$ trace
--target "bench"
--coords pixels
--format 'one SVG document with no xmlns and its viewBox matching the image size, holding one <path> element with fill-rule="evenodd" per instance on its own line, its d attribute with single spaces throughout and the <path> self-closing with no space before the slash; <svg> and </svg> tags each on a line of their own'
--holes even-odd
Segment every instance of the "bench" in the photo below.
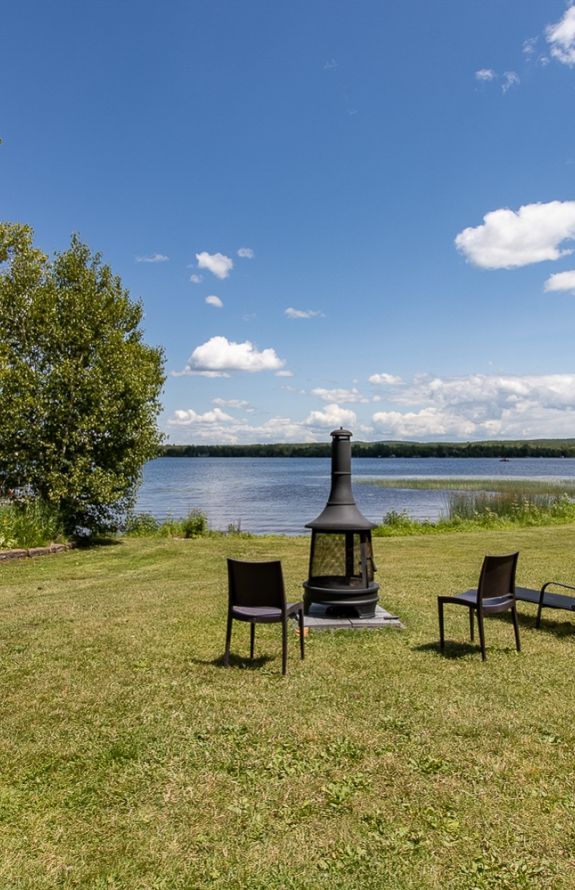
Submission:
<svg viewBox="0 0 575 890">
<path fill-rule="evenodd" d="M 536 627 L 539 627 L 540 623 L 542 609 L 547 608 L 558 609 L 575 612 L 575 596 L 566 595 L 553 592 L 548 592 L 547 588 L 551 586 L 569 590 L 575 591 L 575 587 L 570 585 L 565 584 L 558 582 L 551 581 L 544 583 L 540 590 L 521 587 L 515 587 L 515 595 L 517 600 L 532 603 L 538 606 L 536 621 Z"/>
</svg>

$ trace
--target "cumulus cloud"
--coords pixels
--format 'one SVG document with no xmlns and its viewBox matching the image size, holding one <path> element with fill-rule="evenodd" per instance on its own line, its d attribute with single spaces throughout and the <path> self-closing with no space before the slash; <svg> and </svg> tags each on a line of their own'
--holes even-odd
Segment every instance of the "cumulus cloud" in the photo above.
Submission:
<svg viewBox="0 0 575 890">
<path fill-rule="evenodd" d="M 214 307 L 219 308 L 223 308 L 223 302 L 218 296 L 214 295 L 210 295 L 205 298 L 205 303 Z"/>
<path fill-rule="evenodd" d="M 561 63 L 571 67 L 575 66 L 575 5 L 570 5 L 559 22 L 550 25 L 546 28 L 545 33 L 546 39 L 550 47 L 550 53 L 552 57 Z"/>
<path fill-rule="evenodd" d="M 195 273 L 193 273 L 190 277 L 190 281 L 195 284 L 200 284 L 203 280 L 203 276 L 199 274 Z"/>
<path fill-rule="evenodd" d="M 538 41 L 538 37 L 533 37 L 525 39 L 522 46 L 522 50 L 525 57 L 528 61 L 532 59 L 535 54 L 536 50 L 536 46 Z"/>
<path fill-rule="evenodd" d="M 345 389 L 341 388 L 335 389 L 315 388 L 311 390 L 311 393 L 326 402 L 364 403 L 368 403 L 369 400 L 364 396 L 355 387 L 351 389 Z"/>
<path fill-rule="evenodd" d="M 496 73 L 493 69 L 487 68 L 483 68 L 475 71 L 475 78 L 479 81 L 488 82 L 493 81 L 497 77 Z"/>
<path fill-rule="evenodd" d="M 211 425 L 234 420 L 231 416 L 222 411 L 218 407 L 202 414 L 198 414 L 192 409 L 183 410 L 179 409 L 175 411 L 173 417 L 169 420 L 170 425 L 180 426 L 185 426 L 193 424 Z"/>
<path fill-rule="evenodd" d="M 561 437 L 571 435 L 575 421 L 575 374 L 512 376 L 478 374 L 460 378 L 419 378 L 398 391 L 392 399 L 396 406 L 389 410 L 376 412 L 372 419 L 381 435 L 394 438 L 432 437 L 483 438 L 489 437 L 512 438 Z"/>
<path fill-rule="evenodd" d="M 575 293 L 575 270 L 571 270 L 564 272 L 553 274 L 547 279 L 544 286 L 544 290 L 549 292 L 564 291 Z"/>
<path fill-rule="evenodd" d="M 168 421 L 168 426 L 178 428 L 178 439 L 209 444 L 230 443 L 228 444 L 249 443 L 260 441 L 269 442 L 315 442 L 316 438 L 315 433 L 302 423 L 283 416 L 275 416 L 258 425 L 249 423 L 244 419 L 235 418 L 221 411 L 215 417 L 217 409 L 200 414 L 188 408 L 188 410 L 177 410 Z"/>
<path fill-rule="evenodd" d="M 237 255 L 242 258 L 253 259 L 255 255 L 253 249 L 246 247 L 242 247 L 237 250 Z"/>
<path fill-rule="evenodd" d="M 141 263 L 161 263 L 169 261 L 169 257 L 165 255 L 159 253 L 155 253 L 155 254 L 139 256 L 136 257 L 136 262 Z"/>
<path fill-rule="evenodd" d="M 321 311 L 317 310 L 302 310 L 296 309 L 292 307 L 287 307 L 284 312 L 285 316 L 291 319 L 307 319 L 317 317 L 324 317 L 324 315 Z"/>
<path fill-rule="evenodd" d="M 458 250 L 473 264 L 486 269 L 514 268 L 547 260 L 554 260 L 571 253 L 572 249 L 560 249 L 561 242 L 575 239 L 575 201 L 553 201 L 548 203 L 535 203 L 521 206 L 517 212 L 506 208 L 496 210 L 486 214 L 482 225 L 465 229 L 456 236 L 455 243 Z"/>
<path fill-rule="evenodd" d="M 281 370 L 286 362 L 280 359 L 273 348 L 267 348 L 260 351 L 249 341 L 238 343 L 231 341 L 222 336 L 215 336 L 194 349 L 182 374 L 206 376 L 227 376 L 229 371 L 242 371 L 250 373 Z"/>
<path fill-rule="evenodd" d="M 368 379 L 370 383 L 377 385 L 388 385 L 393 386 L 401 384 L 403 382 L 401 377 L 396 376 L 386 373 L 372 374 Z"/>
<path fill-rule="evenodd" d="M 351 425 L 355 425 L 357 418 L 355 412 L 349 409 L 345 409 L 335 403 L 326 405 L 324 411 L 311 411 L 304 423 L 309 426 L 336 427 Z"/>
<path fill-rule="evenodd" d="M 199 269 L 206 269 L 220 279 L 224 279 L 228 277 L 234 265 L 233 260 L 229 257 L 221 253 L 209 254 L 206 250 L 195 255 Z"/>
</svg>

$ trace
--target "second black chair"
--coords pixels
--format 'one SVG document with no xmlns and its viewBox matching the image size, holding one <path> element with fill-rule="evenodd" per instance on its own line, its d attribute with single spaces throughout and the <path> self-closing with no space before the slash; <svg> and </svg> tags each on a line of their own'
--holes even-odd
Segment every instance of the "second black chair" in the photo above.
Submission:
<svg viewBox="0 0 575 890">
<path fill-rule="evenodd" d="M 443 609 L 445 602 L 467 607 L 469 611 L 471 641 L 474 641 L 474 613 L 477 614 L 482 660 L 486 659 L 484 628 L 484 616 L 511 611 L 515 635 L 516 649 L 520 652 L 520 642 L 515 593 L 515 577 L 518 553 L 503 556 L 486 556 L 483 563 L 477 588 L 456 595 L 438 597 L 438 609 L 440 640 L 440 648 L 444 650 L 444 618 Z"/>
<path fill-rule="evenodd" d="M 230 653 L 232 626 L 233 619 L 250 623 L 250 658 L 254 657 L 255 623 L 282 623 L 282 674 L 286 674 L 287 658 L 288 618 L 293 615 L 298 615 L 301 659 L 304 659 L 304 619 L 303 602 L 286 603 L 283 575 L 280 561 L 260 562 L 247 562 L 228 559 L 228 612 L 224 661 L 224 665 L 228 666 Z"/>
</svg>

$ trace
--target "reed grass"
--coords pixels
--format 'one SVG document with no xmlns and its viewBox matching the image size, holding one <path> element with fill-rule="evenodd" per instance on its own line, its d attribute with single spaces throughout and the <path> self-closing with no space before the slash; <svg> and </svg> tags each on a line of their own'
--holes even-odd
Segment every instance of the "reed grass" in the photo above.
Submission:
<svg viewBox="0 0 575 890">
<path fill-rule="evenodd" d="M 457 478 L 429 477 L 406 478 L 382 477 L 373 478 L 367 477 L 354 477 L 354 484 L 368 484 L 374 487 L 411 490 L 442 490 L 504 492 L 510 492 L 520 497 L 526 494 L 575 495 L 575 480 L 571 479 L 558 480 L 478 478 L 464 477 Z"/>
</svg>

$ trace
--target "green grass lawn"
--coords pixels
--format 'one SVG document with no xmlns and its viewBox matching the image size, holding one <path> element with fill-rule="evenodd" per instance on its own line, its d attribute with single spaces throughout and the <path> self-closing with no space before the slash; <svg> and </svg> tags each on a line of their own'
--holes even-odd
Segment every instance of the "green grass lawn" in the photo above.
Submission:
<svg viewBox="0 0 575 890">
<path fill-rule="evenodd" d="M 93 550 L 0 565 L 0 890 L 43 890 L 47 888 L 190 888 L 276 888 L 392 888 L 571 888 L 575 886 L 575 625 L 567 613 L 546 611 L 540 631 L 533 629 L 534 607 L 520 604 L 523 652 L 516 654 L 509 616 L 487 620 L 488 662 L 468 642 L 467 610 L 446 606 L 447 657 L 437 650 L 436 594 L 462 590 L 476 582 L 483 554 L 520 550 L 518 582 L 529 587 L 553 577 L 573 583 L 575 526 L 374 540 L 382 604 L 402 618 L 406 630 L 316 633 L 308 637 L 305 662 L 299 660 L 295 633 L 291 634 L 287 678 L 281 678 L 279 626 L 257 627 L 255 664 L 248 662 L 248 626 L 234 625 L 232 667 L 221 667 L 226 605 L 226 556 L 249 559 L 282 558 L 290 599 L 299 598 L 307 570 L 308 542 L 305 538 L 138 539 Z"/>
</svg>

